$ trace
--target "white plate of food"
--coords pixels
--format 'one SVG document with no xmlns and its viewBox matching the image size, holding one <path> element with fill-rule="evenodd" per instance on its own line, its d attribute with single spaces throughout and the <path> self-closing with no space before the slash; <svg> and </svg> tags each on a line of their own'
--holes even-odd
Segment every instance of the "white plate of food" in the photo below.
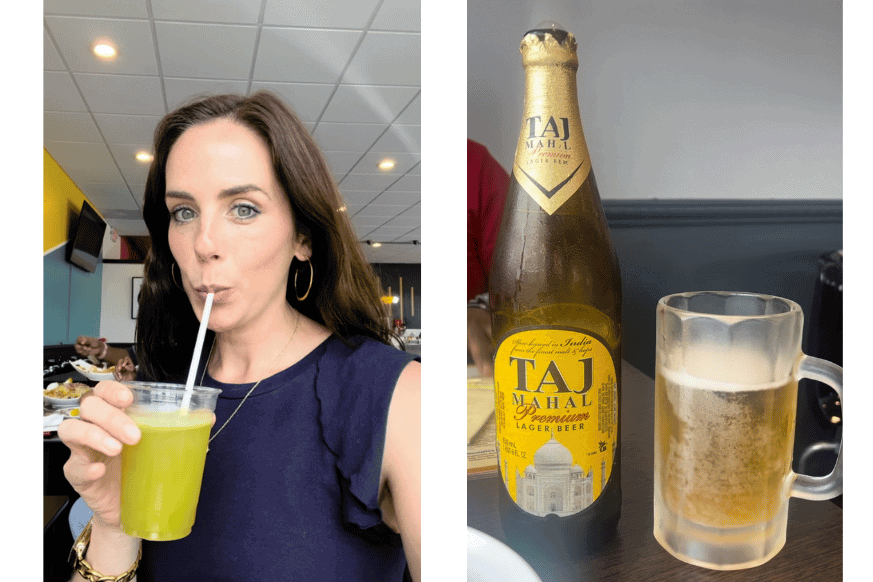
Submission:
<svg viewBox="0 0 873 582">
<path fill-rule="evenodd" d="M 46 409 L 44 412 L 44 432 L 52 432 L 56 431 L 63 420 L 70 418 L 79 418 L 79 410 L 78 406 L 73 408 L 55 409 Z"/>
<path fill-rule="evenodd" d="M 105 380 L 114 380 L 114 376 L 113 372 L 115 366 L 109 366 L 106 362 L 102 362 L 98 365 L 88 360 L 81 359 L 70 362 L 74 369 L 90 380 L 97 382 Z"/>
<path fill-rule="evenodd" d="M 523 558 L 502 542 L 480 531 L 467 526 L 467 582 L 543 582 L 533 569 Z"/>
<path fill-rule="evenodd" d="M 44 389 L 44 401 L 56 408 L 73 408 L 78 406 L 81 395 L 91 387 L 82 383 L 73 382 L 70 378 L 63 383 L 52 383 Z"/>
</svg>

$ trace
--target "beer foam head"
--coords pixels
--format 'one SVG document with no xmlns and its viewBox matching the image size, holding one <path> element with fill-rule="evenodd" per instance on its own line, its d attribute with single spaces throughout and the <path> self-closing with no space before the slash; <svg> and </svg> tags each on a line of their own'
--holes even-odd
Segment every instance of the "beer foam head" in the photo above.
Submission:
<svg viewBox="0 0 873 582">
<path fill-rule="evenodd" d="M 681 345 L 674 347 L 666 357 L 659 358 L 657 373 L 662 374 L 667 381 L 687 386 L 718 391 L 743 391 L 773 389 L 785 383 L 786 377 L 774 378 L 774 365 L 766 354 L 752 349 L 709 344 Z"/>
</svg>

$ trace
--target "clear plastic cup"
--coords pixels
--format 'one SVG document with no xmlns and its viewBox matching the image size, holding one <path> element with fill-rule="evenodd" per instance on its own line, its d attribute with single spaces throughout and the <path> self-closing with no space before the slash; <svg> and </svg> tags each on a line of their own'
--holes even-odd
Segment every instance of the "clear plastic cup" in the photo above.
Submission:
<svg viewBox="0 0 873 582">
<path fill-rule="evenodd" d="M 186 386 L 179 384 L 137 382 L 124 382 L 133 393 L 133 402 L 125 411 L 141 429 L 142 437 L 135 446 L 124 445 L 121 456 L 122 467 L 121 482 L 121 526 L 128 535 L 155 541 L 167 541 L 183 538 L 189 534 L 194 523 L 212 422 L 219 389 L 194 387 L 188 410 L 181 410 Z"/>
</svg>

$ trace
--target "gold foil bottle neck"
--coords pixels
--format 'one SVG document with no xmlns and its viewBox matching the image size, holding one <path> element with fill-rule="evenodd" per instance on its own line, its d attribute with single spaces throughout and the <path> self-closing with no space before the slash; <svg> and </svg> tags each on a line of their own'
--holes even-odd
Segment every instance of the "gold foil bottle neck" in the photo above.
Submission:
<svg viewBox="0 0 873 582">
<path fill-rule="evenodd" d="M 556 31 L 554 36 L 549 30 L 536 30 L 528 32 L 523 38 L 520 47 L 523 67 L 548 65 L 568 67 L 575 71 L 578 67 L 577 44 L 574 36 L 571 32 Z M 561 41 L 555 37 L 559 34 L 567 36 Z"/>
</svg>

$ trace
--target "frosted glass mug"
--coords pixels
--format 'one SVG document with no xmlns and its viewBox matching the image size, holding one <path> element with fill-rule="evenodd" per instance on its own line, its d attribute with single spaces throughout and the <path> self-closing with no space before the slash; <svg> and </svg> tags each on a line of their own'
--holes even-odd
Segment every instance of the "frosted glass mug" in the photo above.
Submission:
<svg viewBox="0 0 873 582">
<path fill-rule="evenodd" d="M 842 494 L 842 445 L 833 472 L 825 477 L 802 476 L 791 471 L 798 385 L 799 378 L 815 379 L 834 387 L 842 402 L 842 367 L 801 353 L 803 314 L 796 302 L 773 296 L 747 293 L 695 292 L 666 296 L 658 302 L 656 324 L 655 456 L 654 468 L 654 534 L 659 543 L 674 556 L 686 562 L 711 569 L 730 570 L 758 566 L 775 556 L 786 543 L 788 504 L 791 496 L 814 500 L 826 500 Z"/>
</svg>

